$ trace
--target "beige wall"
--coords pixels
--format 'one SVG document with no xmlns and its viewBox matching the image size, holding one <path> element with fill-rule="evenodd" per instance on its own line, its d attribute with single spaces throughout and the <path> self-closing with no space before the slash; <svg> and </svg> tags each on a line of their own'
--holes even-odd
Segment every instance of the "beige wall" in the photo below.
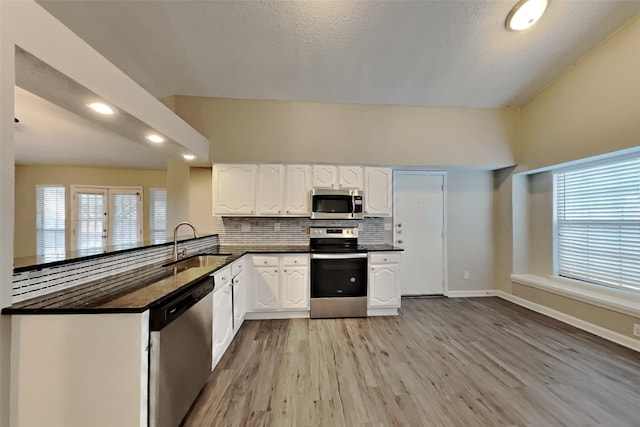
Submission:
<svg viewBox="0 0 640 427">
<path fill-rule="evenodd" d="M 212 213 L 212 169 L 203 167 L 195 167 L 190 169 L 190 197 L 189 201 L 190 205 L 190 211 L 189 213 L 190 221 L 198 230 L 202 234 L 211 234 L 216 232 L 215 222 Z"/>
<path fill-rule="evenodd" d="M 175 100 L 176 112 L 211 141 L 211 157 L 214 162 L 254 162 L 370 164 L 375 165 L 496 168 L 515 164 L 511 145 L 515 142 L 518 110 L 387 106 L 275 101 L 245 100 L 177 96 Z"/>
<path fill-rule="evenodd" d="M 542 290 L 514 283 L 513 286 L 513 295 L 544 306 L 609 330 L 635 339 L 640 339 L 632 334 L 634 323 L 640 323 L 640 317 L 634 317 L 614 311 Z"/>
<path fill-rule="evenodd" d="M 447 252 L 448 286 L 450 291 L 488 290 L 494 288 L 493 266 L 494 262 L 492 251 L 486 249 L 493 247 L 492 196 L 493 175 L 490 171 L 453 170 L 448 172 L 447 179 Z M 464 279 L 464 271 L 469 271 L 469 279 Z"/>
<path fill-rule="evenodd" d="M 638 114 L 640 110 L 640 59 L 640 14 L 627 25 L 550 86 L 534 100 L 522 109 L 522 153 L 517 162 L 534 169 L 640 145 L 640 122 Z"/>
<path fill-rule="evenodd" d="M 167 165 L 167 174 L 166 178 L 167 182 L 167 236 L 172 239 L 175 226 L 181 222 L 190 221 L 190 170 L 189 166 L 182 162 L 172 160 L 168 160 Z M 188 227 L 184 226 L 178 230 L 178 236 L 193 236 L 192 231 Z"/>
<path fill-rule="evenodd" d="M 166 172 L 155 170 L 136 170 L 92 167 L 16 165 L 15 172 L 15 228 L 14 251 L 15 257 L 31 256 L 36 254 L 35 216 L 36 212 L 36 185 L 65 185 L 67 193 L 67 213 L 70 212 L 69 203 L 70 185 L 78 184 L 83 185 L 110 186 L 143 186 L 143 231 L 145 240 L 149 240 L 149 188 L 166 188 Z M 70 214 L 67 215 L 66 240 L 68 246 L 71 240 L 70 233 Z"/>
<path fill-rule="evenodd" d="M 541 168 L 636 146 L 640 143 L 640 121 L 637 116 L 640 109 L 640 57 L 638 49 L 640 45 L 640 15 L 581 61 L 521 110 L 521 134 L 518 150 L 519 171 Z M 512 212 L 512 227 L 496 228 L 496 257 L 501 262 L 496 264 L 497 288 L 533 302 L 627 336 L 632 336 L 633 322 L 638 323 L 638 319 L 551 293 L 510 282 L 510 272 L 536 274 L 544 277 L 553 274 L 552 205 L 552 173 L 513 176 L 496 172 L 495 177 L 495 198 L 494 223 L 503 223 Z M 511 255 L 512 269 L 508 270 L 508 259 Z"/>
<path fill-rule="evenodd" d="M 526 177 L 528 185 L 528 253 L 528 260 L 529 273 L 544 276 L 548 276 L 554 273 L 553 263 L 553 175 L 550 171 L 545 173 L 533 174 Z"/>
</svg>

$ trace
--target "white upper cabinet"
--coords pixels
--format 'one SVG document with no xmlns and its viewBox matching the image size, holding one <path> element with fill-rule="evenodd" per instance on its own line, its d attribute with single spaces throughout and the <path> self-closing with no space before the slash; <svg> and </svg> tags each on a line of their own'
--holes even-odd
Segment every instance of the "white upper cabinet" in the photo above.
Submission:
<svg viewBox="0 0 640 427">
<path fill-rule="evenodd" d="M 365 216 L 392 216 L 392 168 L 370 167 L 364 167 L 364 190 Z"/>
<path fill-rule="evenodd" d="M 338 177 L 339 175 L 338 186 L 339 188 L 348 189 L 363 189 L 363 168 L 359 166 L 338 166 Z"/>
<path fill-rule="evenodd" d="M 257 211 L 258 215 L 278 215 L 282 214 L 284 199 L 284 185 L 285 169 L 284 165 L 278 164 L 261 164 L 258 169 L 257 192 L 256 197 Z"/>
<path fill-rule="evenodd" d="M 312 188 L 335 188 L 337 183 L 338 177 L 338 170 L 337 166 L 329 165 L 312 165 Z"/>
<path fill-rule="evenodd" d="M 286 173 L 285 184 L 285 202 L 283 208 L 283 214 L 288 215 L 309 216 L 310 212 L 310 167 L 307 165 L 286 165 L 285 169 Z"/>
<path fill-rule="evenodd" d="M 312 188 L 342 189 L 362 189 L 363 185 L 363 168 L 359 166 L 346 166 L 324 165 L 314 165 L 312 168 Z"/>
<path fill-rule="evenodd" d="M 216 215 L 255 215 L 256 183 L 256 165 L 250 164 L 217 164 L 213 166 L 212 180 L 213 198 L 213 213 Z"/>
</svg>

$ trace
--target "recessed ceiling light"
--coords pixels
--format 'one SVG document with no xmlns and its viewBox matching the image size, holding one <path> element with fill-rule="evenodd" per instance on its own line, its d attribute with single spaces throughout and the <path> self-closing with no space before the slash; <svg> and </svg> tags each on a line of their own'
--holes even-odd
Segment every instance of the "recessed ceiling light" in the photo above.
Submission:
<svg viewBox="0 0 640 427">
<path fill-rule="evenodd" d="M 513 31 L 521 31 L 529 28 L 539 20 L 547 8 L 548 0 L 520 0 L 511 10 L 508 15 L 505 23 L 506 29 Z"/>
<path fill-rule="evenodd" d="M 196 157 L 195 155 L 189 154 L 185 154 L 184 153 L 183 158 L 186 160 L 190 161 L 195 159 Z"/>
<path fill-rule="evenodd" d="M 165 141 L 165 139 L 159 135 L 155 134 L 148 134 L 150 135 L 146 135 L 145 138 L 152 142 L 157 143 L 161 143 Z"/>
<path fill-rule="evenodd" d="M 99 102 L 96 102 L 86 105 L 96 112 L 105 115 L 109 115 L 114 114 L 114 110 L 109 106 L 103 103 Z"/>
</svg>

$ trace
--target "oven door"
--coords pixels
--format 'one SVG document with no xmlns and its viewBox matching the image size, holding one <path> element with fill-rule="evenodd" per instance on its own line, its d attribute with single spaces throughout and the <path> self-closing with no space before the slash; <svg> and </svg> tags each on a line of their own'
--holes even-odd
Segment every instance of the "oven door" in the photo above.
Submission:
<svg viewBox="0 0 640 427">
<path fill-rule="evenodd" d="M 367 253 L 346 253 L 325 254 L 311 254 L 311 298 L 367 297 Z"/>
</svg>

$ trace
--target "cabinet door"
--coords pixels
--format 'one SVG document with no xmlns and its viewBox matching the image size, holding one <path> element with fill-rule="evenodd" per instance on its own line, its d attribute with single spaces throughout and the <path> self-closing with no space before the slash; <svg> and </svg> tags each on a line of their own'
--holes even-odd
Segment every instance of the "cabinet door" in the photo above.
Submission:
<svg viewBox="0 0 640 427">
<path fill-rule="evenodd" d="M 400 307 L 399 282 L 399 264 L 382 264 L 380 265 L 373 265 L 370 267 L 369 282 L 369 307 L 376 308 L 391 308 Z"/>
<path fill-rule="evenodd" d="M 278 287 L 279 275 L 277 267 L 256 267 L 254 270 L 254 275 L 253 306 L 254 310 L 277 310 L 279 307 Z"/>
<path fill-rule="evenodd" d="M 246 311 L 246 284 L 244 278 L 245 273 L 241 272 L 233 278 L 233 320 L 234 318 L 233 327 L 235 333 L 243 323 Z"/>
<path fill-rule="evenodd" d="M 391 216 L 392 212 L 392 170 L 389 168 L 374 168 L 366 167 L 364 171 L 365 179 L 364 191 L 365 215 L 372 216 Z"/>
<path fill-rule="evenodd" d="M 283 309 L 299 309 L 304 310 L 309 309 L 309 275 L 307 267 L 295 267 L 285 266 L 282 268 L 281 281 L 281 304 Z"/>
<path fill-rule="evenodd" d="M 338 187 L 345 189 L 363 189 L 363 168 L 359 166 L 339 166 L 339 174 Z"/>
<path fill-rule="evenodd" d="M 213 166 L 213 180 L 212 184 L 213 192 L 213 211 L 214 215 L 253 215 L 255 212 L 255 204 L 256 184 L 255 174 L 256 166 L 248 164 L 218 164 Z"/>
<path fill-rule="evenodd" d="M 338 178 L 338 167 L 331 165 L 313 165 L 312 168 L 312 188 L 334 188 L 337 186 Z"/>
<path fill-rule="evenodd" d="M 309 216 L 310 210 L 310 190 L 309 165 L 286 165 L 285 193 L 285 199 L 284 214 L 295 215 Z"/>
<path fill-rule="evenodd" d="M 272 164 L 259 165 L 257 185 L 257 213 L 260 215 L 277 215 L 282 213 L 282 208 L 284 199 L 283 195 L 284 169 L 284 165 Z"/>
<path fill-rule="evenodd" d="M 233 336 L 233 323 L 232 300 L 232 289 L 230 284 L 225 287 L 215 292 L 213 296 L 213 368 L 217 364 L 230 342 Z"/>
</svg>

